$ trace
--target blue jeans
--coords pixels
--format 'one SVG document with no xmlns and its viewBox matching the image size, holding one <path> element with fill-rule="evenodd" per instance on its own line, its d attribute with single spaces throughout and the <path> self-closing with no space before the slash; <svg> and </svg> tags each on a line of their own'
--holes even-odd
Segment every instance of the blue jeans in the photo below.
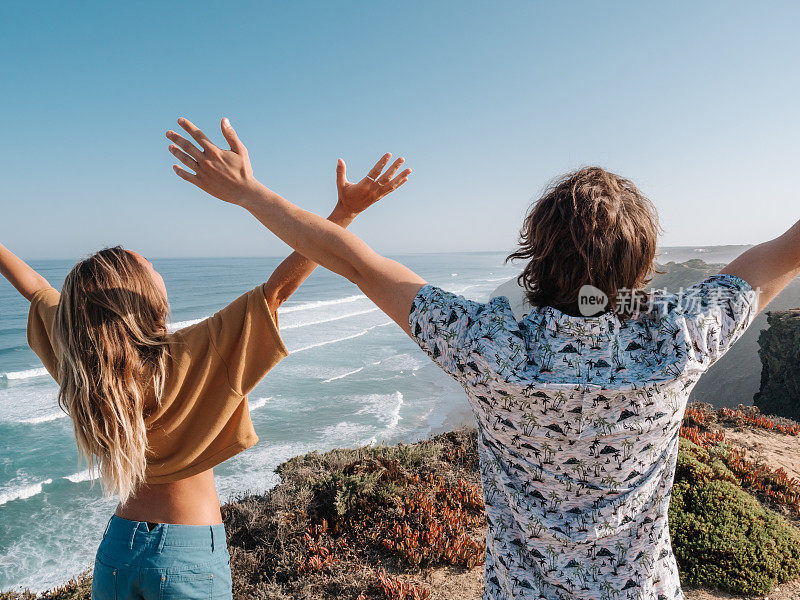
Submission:
<svg viewBox="0 0 800 600">
<path fill-rule="evenodd" d="M 96 555 L 92 588 L 92 600 L 201 600 L 232 600 L 230 565 L 223 525 L 201 526 L 159 524 L 149 531 L 146 523 L 128 520 L 112 516 Z"/>
</svg>

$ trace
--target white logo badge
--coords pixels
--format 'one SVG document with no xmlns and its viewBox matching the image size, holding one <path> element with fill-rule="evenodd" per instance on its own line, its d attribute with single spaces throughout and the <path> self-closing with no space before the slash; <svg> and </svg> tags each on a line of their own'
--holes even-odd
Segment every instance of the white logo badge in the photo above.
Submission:
<svg viewBox="0 0 800 600">
<path fill-rule="evenodd" d="M 598 315 L 605 311 L 608 304 L 608 297 L 603 291 L 591 285 L 587 284 L 581 287 L 579 291 L 578 302 L 578 307 L 580 314 L 586 317 L 590 317 Z"/>
</svg>

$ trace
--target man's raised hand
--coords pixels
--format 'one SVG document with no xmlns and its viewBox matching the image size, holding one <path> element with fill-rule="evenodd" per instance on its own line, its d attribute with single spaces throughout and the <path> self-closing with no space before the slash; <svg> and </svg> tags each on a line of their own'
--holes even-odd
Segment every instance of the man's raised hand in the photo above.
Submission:
<svg viewBox="0 0 800 600">
<path fill-rule="evenodd" d="M 217 198 L 230 203 L 239 204 L 247 193 L 259 184 L 254 178 L 247 150 L 238 137 L 227 118 L 222 119 L 221 128 L 223 134 L 230 147 L 230 151 L 220 148 L 211 142 L 205 134 L 191 122 L 184 118 L 179 118 L 178 123 L 195 141 L 197 145 L 193 144 L 176 132 L 171 130 L 166 132 L 166 137 L 174 143 L 169 146 L 170 152 L 193 173 L 182 168 L 178 165 L 172 165 L 177 175 Z"/>
</svg>

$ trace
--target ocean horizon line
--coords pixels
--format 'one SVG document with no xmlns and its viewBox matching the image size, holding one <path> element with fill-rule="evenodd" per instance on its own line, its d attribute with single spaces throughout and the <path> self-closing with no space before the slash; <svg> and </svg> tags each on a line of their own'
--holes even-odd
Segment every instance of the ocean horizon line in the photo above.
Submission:
<svg viewBox="0 0 800 600">
<path fill-rule="evenodd" d="M 289 254 L 259 255 L 232 255 L 209 256 L 192 255 L 160 256 L 156 255 L 148 256 L 151 260 L 217 260 L 240 259 L 246 260 L 277 259 L 285 258 Z M 388 252 L 382 253 L 389 257 L 406 256 L 454 255 L 482 255 L 511 253 L 514 249 L 497 249 L 493 250 L 458 250 L 448 251 L 444 250 L 430 251 L 416 251 Z M 656 255 L 663 250 L 673 249 L 678 250 L 689 250 L 703 248 L 739 248 L 743 249 L 753 247 L 752 243 L 742 244 L 691 244 L 658 246 Z M 73 256 L 57 257 L 49 257 L 25 257 L 24 260 L 41 262 L 46 261 L 78 260 Z M 85 256 L 89 254 L 81 254 L 77 257 Z"/>
</svg>

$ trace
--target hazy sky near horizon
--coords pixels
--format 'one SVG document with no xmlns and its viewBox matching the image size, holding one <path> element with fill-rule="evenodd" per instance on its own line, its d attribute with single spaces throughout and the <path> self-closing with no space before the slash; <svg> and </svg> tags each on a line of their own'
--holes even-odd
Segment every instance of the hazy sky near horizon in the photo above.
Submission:
<svg viewBox="0 0 800 600">
<path fill-rule="evenodd" d="M 334 168 L 338 156 L 347 160 L 350 179 L 358 179 L 385 150 L 405 156 L 414 173 L 406 186 L 361 217 L 353 231 L 384 253 L 510 249 L 529 203 L 552 177 L 582 165 L 598 164 L 632 178 L 658 205 L 664 230 L 662 245 L 754 244 L 780 233 L 800 216 L 797 182 L 800 132 L 800 42 L 796 33 L 799 3 L 469 2 L 121 3 L 11 2 L 0 5 L 0 102 L 5 140 L 0 149 L 0 241 L 27 258 L 72 257 L 119 242 L 150 256 L 277 255 L 287 249 L 243 211 L 205 195 L 174 176 L 164 134 L 180 114 L 189 117 L 220 142 L 219 118 L 228 116 L 249 149 L 258 179 L 299 205 L 325 215 L 335 202 Z"/>
</svg>

